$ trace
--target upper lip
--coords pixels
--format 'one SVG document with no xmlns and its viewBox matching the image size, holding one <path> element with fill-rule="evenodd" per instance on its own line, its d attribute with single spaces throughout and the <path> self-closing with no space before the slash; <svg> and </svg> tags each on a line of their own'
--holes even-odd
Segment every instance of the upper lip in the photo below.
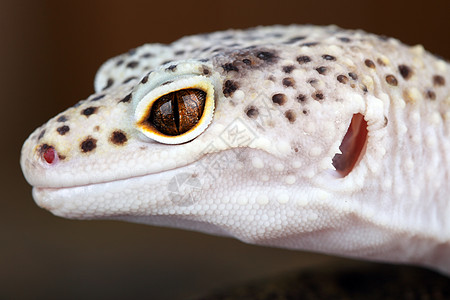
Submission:
<svg viewBox="0 0 450 300">
<path fill-rule="evenodd" d="M 162 170 L 157 172 L 149 173 L 142 174 L 138 175 L 115 179 L 111 180 L 104 180 L 83 184 L 69 185 L 53 187 L 51 186 L 35 186 L 33 187 L 42 190 L 57 190 L 73 188 L 82 187 L 94 186 L 96 185 L 110 183 L 127 181 L 128 180 L 138 178 L 142 178 L 148 176 L 160 174 L 174 170 L 178 170 L 186 167 L 190 165 L 188 164 L 189 165 L 179 166 L 174 168 Z"/>
</svg>

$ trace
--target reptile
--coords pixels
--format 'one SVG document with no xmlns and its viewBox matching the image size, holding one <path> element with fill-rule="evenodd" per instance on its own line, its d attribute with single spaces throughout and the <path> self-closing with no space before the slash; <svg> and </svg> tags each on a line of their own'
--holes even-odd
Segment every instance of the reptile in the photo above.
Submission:
<svg viewBox="0 0 450 300">
<path fill-rule="evenodd" d="M 21 155 L 21 166 L 37 204 L 58 216 L 76 219 L 113 219 L 193 230 L 216 235 L 232 237 L 251 244 L 312 251 L 369 260 L 425 266 L 450 275 L 450 68 L 446 61 L 428 52 L 420 45 L 408 46 L 393 38 L 331 26 L 278 25 L 187 36 L 169 44 L 146 44 L 109 60 L 100 67 L 94 81 L 95 93 L 59 114 L 34 131 L 24 143 Z"/>
</svg>

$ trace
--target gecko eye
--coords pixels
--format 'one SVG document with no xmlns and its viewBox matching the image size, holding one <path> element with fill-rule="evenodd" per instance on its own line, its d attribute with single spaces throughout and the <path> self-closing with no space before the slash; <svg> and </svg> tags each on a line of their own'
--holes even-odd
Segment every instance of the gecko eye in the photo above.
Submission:
<svg viewBox="0 0 450 300">
<path fill-rule="evenodd" d="M 365 151 L 367 140 L 368 131 L 367 128 L 367 123 L 364 119 L 363 115 L 358 113 L 353 115 L 350 125 L 345 135 L 339 148 L 342 154 L 336 154 L 333 160 L 333 165 L 338 173 L 343 177 L 347 176 L 361 159 Z"/>
<path fill-rule="evenodd" d="M 195 76 L 191 77 L 184 76 L 168 82 L 164 82 L 149 92 L 141 99 L 137 105 L 135 113 L 135 125 L 145 136 L 156 141 L 167 144 L 178 144 L 187 142 L 195 138 L 203 132 L 212 120 L 214 109 L 214 90 L 212 85 L 206 77 L 202 76 Z"/>
<path fill-rule="evenodd" d="M 152 127 L 161 133 L 170 136 L 177 136 L 186 132 L 197 125 L 202 116 L 206 97 L 206 93 L 201 90 L 195 89 L 186 89 L 173 92 L 163 96 L 156 100 L 152 106 L 149 118 L 145 120 L 143 126 Z"/>
</svg>

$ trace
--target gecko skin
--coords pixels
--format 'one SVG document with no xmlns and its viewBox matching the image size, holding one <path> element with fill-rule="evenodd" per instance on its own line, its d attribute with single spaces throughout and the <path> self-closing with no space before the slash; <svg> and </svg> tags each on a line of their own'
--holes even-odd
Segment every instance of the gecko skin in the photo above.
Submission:
<svg viewBox="0 0 450 300">
<path fill-rule="evenodd" d="M 38 205 L 59 216 L 78 219 L 116 219 L 148 224 L 182 228 L 237 238 L 248 243 L 314 251 L 363 259 L 423 265 L 450 275 L 450 88 L 450 67 L 446 62 L 425 51 L 422 46 L 409 47 L 396 40 L 359 31 L 344 30 L 334 26 L 324 27 L 291 25 L 234 30 L 185 37 L 169 45 L 148 44 L 109 60 L 100 68 L 95 79 L 95 94 L 56 116 L 32 133 L 23 146 L 21 164 L 25 177 L 33 187 L 33 196 Z"/>
</svg>

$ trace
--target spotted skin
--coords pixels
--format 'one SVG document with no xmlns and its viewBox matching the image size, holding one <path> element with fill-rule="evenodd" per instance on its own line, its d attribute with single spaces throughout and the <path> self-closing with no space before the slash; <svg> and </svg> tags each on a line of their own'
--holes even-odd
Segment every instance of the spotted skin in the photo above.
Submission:
<svg viewBox="0 0 450 300">
<path fill-rule="evenodd" d="M 299 26 L 293 25 L 234 30 L 185 37 L 169 45 L 148 44 L 109 60 L 100 68 L 95 80 L 96 93 L 58 115 L 32 133 L 23 146 L 21 164 L 25 177 L 33 187 L 33 196 L 38 205 L 64 217 L 86 219 L 105 218 L 190 229 L 213 234 L 231 236 L 250 243 L 314 251 L 373 260 L 424 265 L 450 275 L 450 181 L 450 71 L 448 63 L 425 51 L 422 46 L 409 47 L 395 39 L 333 27 Z M 214 118 L 206 129 L 191 141 L 170 145 L 148 140 L 133 121 L 136 106 L 154 85 L 169 87 L 187 72 L 211 83 L 214 88 Z M 354 116 L 364 116 L 367 140 L 359 153 L 354 154 L 355 164 L 345 176 L 335 169 L 335 160 Z M 58 154 L 50 164 L 43 159 L 50 147 Z"/>
</svg>

